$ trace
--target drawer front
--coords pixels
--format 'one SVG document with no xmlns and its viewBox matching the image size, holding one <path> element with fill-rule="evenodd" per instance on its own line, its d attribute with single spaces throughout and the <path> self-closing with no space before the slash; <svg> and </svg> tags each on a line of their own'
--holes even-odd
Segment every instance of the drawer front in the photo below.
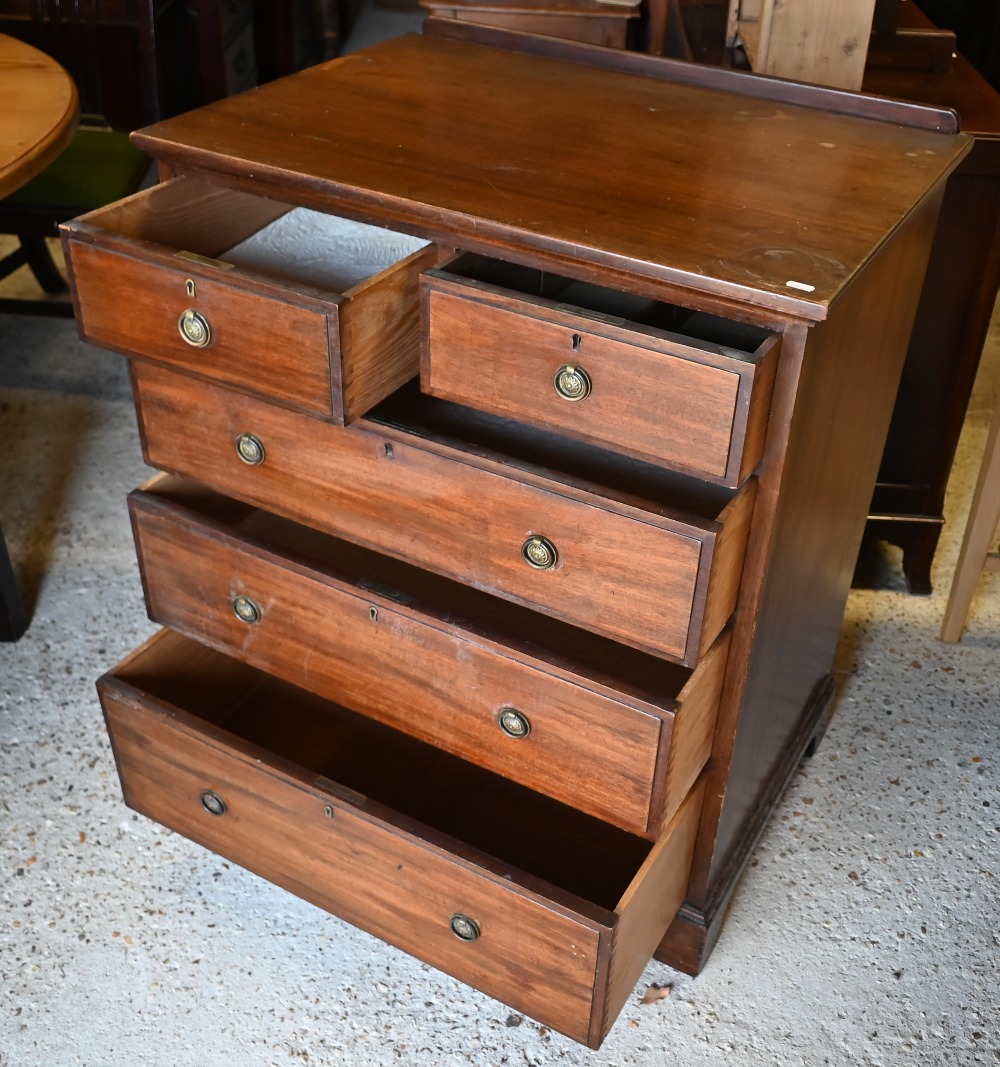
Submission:
<svg viewBox="0 0 1000 1067">
<path fill-rule="evenodd" d="M 435 275 L 422 278 L 423 349 L 421 382 L 428 393 L 502 416 L 545 427 L 648 461 L 674 467 L 725 485 L 736 486 L 753 470 L 760 458 L 776 353 L 773 349 L 758 363 L 677 339 L 673 341 L 623 326 L 594 321 L 568 308 L 517 299 L 517 295 L 466 286 Z"/>
<path fill-rule="evenodd" d="M 226 384 L 247 389 L 323 416 L 332 415 L 330 322 L 327 313 L 227 283 L 224 271 L 212 271 L 216 278 L 205 277 L 206 268 L 187 264 L 174 269 L 74 241 L 71 253 L 74 284 L 81 314 L 78 321 L 84 337 L 95 344 L 147 358 Z M 188 311 L 196 311 L 208 325 L 207 343 L 202 348 L 185 340 L 179 324 Z M 337 308 L 332 302 L 329 310 L 336 330 Z M 187 327 L 197 337 L 207 336 L 196 327 Z"/>
<path fill-rule="evenodd" d="M 206 734 L 184 718 L 144 706 L 134 694 L 105 686 L 102 696 L 127 803 L 136 810 L 380 938 L 584 1043 L 588 1040 L 602 936 L 601 925 L 516 886 L 496 875 L 357 808 L 332 792 L 306 784 Z M 470 916 L 482 933 L 472 942 L 461 941 L 450 927 L 454 915 Z M 200 798 L 205 790 L 214 793 L 225 805 L 224 815 L 209 814 Z"/>
<path fill-rule="evenodd" d="M 419 373 L 419 276 L 439 258 L 433 246 L 393 231 L 301 209 L 190 178 L 176 178 L 63 225 L 62 232 L 79 328 L 88 341 L 267 398 L 279 404 L 347 424 Z"/>
<path fill-rule="evenodd" d="M 664 686 L 662 710 L 611 692 L 566 665 L 557 668 L 450 621 L 445 603 L 433 614 L 378 591 L 381 582 L 356 582 L 292 560 L 264 545 L 147 493 L 135 492 L 130 502 L 150 616 L 156 621 L 241 660 L 639 835 L 660 831 L 657 766 L 670 767 L 664 795 L 676 807 L 708 758 L 707 744 L 685 742 L 692 730 L 707 741 L 715 709 L 702 706 L 704 689 L 717 696 L 724 661 L 708 661 L 712 678 L 686 686 L 693 705 L 689 727 L 683 707 L 677 712 L 679 742 L 676 753 L 669 752 L 677 688 L 686 673 L 675 667 L 660 672 Z M 233 608 L 238 597 L 245 610 L 240 617 Z M 303 653 L 303 635 L 308 635 L 308 654 Z"/>
<path fill-rule="evenodd" d="M 183 475 L 230 495 L 479 588 L 639 649 L 692 665 L 724 626 L 734 607 L 745 539 L 727 549 L 725 560 L 713 560 L 717 532 L 680 523 L 658 525 L 656 515 L 623 505 L 614 511 L 608 502 L 589 493 L 560 491 L 562 485 L 476 465 L 464 451 L 424 448 L 418 440 L 366 421 L 345 430 L 145 365 L 135 365 L 134 377 L 147 460 L 154 467 Z M 233 442 L 249 431 L 262 444 L 264 460 L 253 467 L 241 462 Z M 549 569 L 537 569 L 525 559 L 544 537 L 556 561 Z M 723 595 L 712 595 L 710 575 Z"/>
</svg>

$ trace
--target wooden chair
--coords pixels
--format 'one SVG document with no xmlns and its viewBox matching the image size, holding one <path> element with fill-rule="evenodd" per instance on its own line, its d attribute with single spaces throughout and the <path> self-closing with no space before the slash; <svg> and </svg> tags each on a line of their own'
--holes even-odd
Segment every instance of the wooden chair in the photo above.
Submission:
<svg viewBox="0 0 1000 1067">
<path fill-rule="evenodd" d="M 1000 553 L 989 551 L 1000 524 L 1000 404 L 998 404 L 991 426 L 944 617 L 941 634 L 942 642 L 955 643 L 961 639 L 979 577 L 985 571 L 1000 571 Z"/>
<path fill-rule="evenodd" d="M 72 142 L 50 168 L 0 202 L 0 232 L 15 235 L 19 245 L 0 262 L 0 279 L 27 263 L 42 289 L 49 294 L 62 293 L 67 287 L 45 241 L 56 236 L 59 223 L 128 195 L 139 186 L 148 169 L 148 158 L 128 141 L 129 130 L 162 118 L 162 83 L 157 31 L 163 5 L 154 0 L 0 0 L 0 30 L 26 41 L 58 60 L 76 81 L 81 103 L 81 124 Z M 72 316 L 72 306 L 66 301 L 0 299 L 0 311 Z M 122 25 L 122 8 L 127 22 Z"/>
</svg>

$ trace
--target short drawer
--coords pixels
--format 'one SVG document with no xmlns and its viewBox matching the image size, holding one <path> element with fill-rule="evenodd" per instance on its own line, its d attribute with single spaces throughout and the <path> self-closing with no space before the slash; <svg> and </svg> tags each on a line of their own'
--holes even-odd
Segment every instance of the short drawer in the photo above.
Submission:
<svg viewBox="0 0 1000 1067">
<path fill-rule="evenodd" d="M 780 337 L 761 328 L 474 255 L 462 255 L 441 269 L 429 269 L 422 279 L 422 386 L 431 394 L 499 415 L 539 425 L 649 461 L 665 464 L 731 487 L 741 484 L 761 459 Z"/>
<path fill-rule="evenodd" d="M 348 423 L 419 372 L 418 285 L 420 270 L 437 260 L 435 248 L 408 236 L 301 209 L 188 178 L 179 177 L 65 225 L 63 235 L 80 333 L 93 343 L 192 373 L 337 422 Z"/>
<path fill-rule="evenodd" d="M 165 630 L 98 683 L 127 804 L 143 814 L 581 1042 L 599 1046 L 685 896 L 703 791 L 699 781 L 656 845 L 606 825 L 179 637 Z"/>
<path fill-rule="evenodd" d="M 732 614 L 739 586 L 755 488 L 753 479 L 734 494 L 646 465 L 629 464 L 603 450 L 592 449 L 404 390 L 350 427 L 337 427 L 149 365 L 135 364 L 134 380 L 147 461 L 154 467 L 193 479 L 221 492 L 536 610 L 583 629 L 692 666 L 705 654 Z"/>
<path fill-rule="evenodd" d="M 152 619 L 218 650 L 638 835 L 657 837 L 688 792 L 709 758 L 728 651 L 728 632 L 693 671 L 635 651 L 168 476 L 162 476 L 129 498 L 148 608 Z"/>
</svg>

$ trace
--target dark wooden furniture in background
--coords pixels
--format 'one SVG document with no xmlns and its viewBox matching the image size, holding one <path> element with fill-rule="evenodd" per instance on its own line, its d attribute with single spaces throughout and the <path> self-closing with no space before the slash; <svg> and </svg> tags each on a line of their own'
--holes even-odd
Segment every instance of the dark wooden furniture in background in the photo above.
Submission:
<svg viewBox="0 0 1000 1067">
<path fill-rule="evenodd" d="M 963 130 L 975 137 L 974 148 L 949 181 L 910 347 L 871 507 L 867 535 L 871 540 L 883 539 L 902 548 L 904 573 L 911 593 L 930 593 L 932 565 L 941 533 L 946 488 L 1000 285 L 1000 95 L 960 53 L 950 72 L 941 74 L 925 67 L 868 68 L 864 82 L 864 91 L 956 110 Z M 911 4 L 902 4 L 909 24 L 926 27 L 927 19 Z"/>
<path fill-rule="evenodd" d="M 99 683 L 127 800 L 135 808 L 583 1042 L 600 1045 L 652 954 L 694 974 L 710 953 L 741 869 L 800 758 L 823 730 L 832 697 L 831 662 L 946 179 L 970 147 L 949 113 L 802 87 L 620 51 L 430 19 L 429 35 L 389 40 L 354 62 L 316 68 L 137 133 L 170 181 L 64 228 L 82 335 L 130 358 L 146 460 L 169 474 L 133 495 L 131 504 L 149 610 L 167 628 Z M 372 223 L 430 241 L 346 292 L 293 277 L 313 221 L 276 265 L 247 269 L 232 246 L 262 227 L 296 225 L 295 207 Z"/>
<path fill-rule="evenodd" d="M 100 116 L 115 129 L 129 131 L 150 121 L 150 116 L 167 116 L 199 104 L 190 87 L 196 84 L 186 40 L 186 20 L 182 0 L 81 0 L 72 4 L 58 0 L 0 0 L 0 31 L 16 37 L 52 56 L 70 72 L 80 92 L 82 114 Z"/>
<path fill-rule="evenodd" d="M 78 94 L 71 78 L 54 60 L 24 43 L 0 34 L 0 99 L 7 105 L 0 109 L 0 199 L 15 190 L 43 170 L 61 153 L 72 138 L 78 111 Z M 3 533 L 0 527 L 0 641 L 16 641 L 27 627 L 27 617 L 17 584 Z M 0 274 L 5 265 L 0 261 Z"/>
<path fill-rule="evenodd" d="M 419 0 L 430 15 L 456 19 L 474 24 L 515 30 L 615 48 L 624 48 L 631 43 L 634 47 L 641 9 L 640 0 L 608 2 L 604 0 Z"/>
</svg>

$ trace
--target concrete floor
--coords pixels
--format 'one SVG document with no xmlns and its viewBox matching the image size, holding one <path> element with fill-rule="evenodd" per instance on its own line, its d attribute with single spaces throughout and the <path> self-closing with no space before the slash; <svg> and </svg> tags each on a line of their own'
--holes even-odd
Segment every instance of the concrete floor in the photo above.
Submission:
<svg viewBox="0 0 1000 1067">
<path fill-rule="evenodd" d="M 0 652 L 0 1067 L 268 1067 L 284 1063 L 370 1065 L 700 1065 L 963 1065 L 1000 1063 L 1000 800 L 997 735 L 1000 730 L 1000 575 L 983 578 L 962 645 L 942 646 L 937 635 L 989 416 L 997 400 L 1000 334 L 993 337 L 962 440 L 931 598 L 906 596 L 891 552 L 883 562 L 879 590 L 852 592 L 837 660 L 841 689 L 832 725 L 816 757 L 804 765 L 754 855 L 707 968 L 696 980 L 651 963 L 601 1051 L 586 1050 L 127 810 L 123 804 L 93 685 L 95 678 L 155 629 L 144 614 L 124 495 L 145 478 L 123 361 L 79 343 L 70 322 L 9 317 L 0 321 L 0 515 L 33 617 L 27 636 Z M 642 1003 L 649 986 L 673 986 L 669 996 Z"/>
</svg>

